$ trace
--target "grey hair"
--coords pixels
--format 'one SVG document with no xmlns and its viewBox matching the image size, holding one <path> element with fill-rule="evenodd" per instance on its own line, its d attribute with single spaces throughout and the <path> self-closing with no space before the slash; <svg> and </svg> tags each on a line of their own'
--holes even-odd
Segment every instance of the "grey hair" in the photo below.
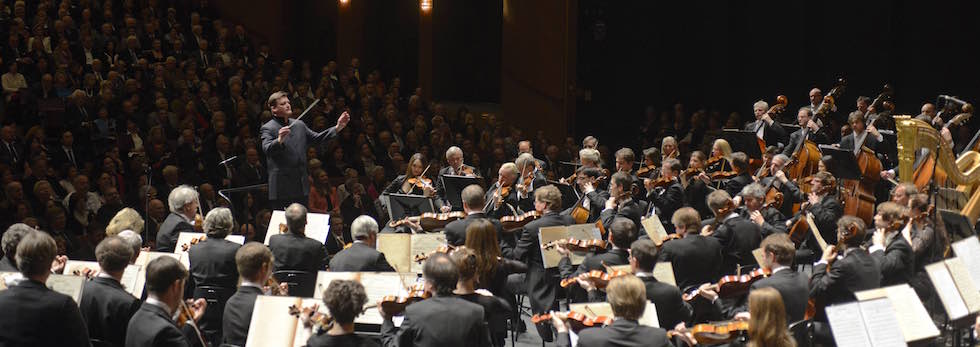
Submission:
<svg viewBox="0 0 980 347">
<path fill-rule="evenodd" d="M 351 237 L 356 240 L 361 240 L 369 238 L 369 237 L 378 233 L 379 227 L 376 221 L 372 217 L 365 215 L 361 215 L 352 222 L 351 229 Z"/>
<path fill-rule="evenodd" d="M 598 163 L 600 158 L 600 154 L 597 150 L 590 148 L 584 148 L 579 151 L 579 156 L 580 160 L 588 160 L 595 163 Z"/>
<path fill-rule="evenodd" d="M 210 236 L 223 237 L 228 235 L 234 227 L 235 222 L 231 212 L 228 208 L 220 207 L 219 208 L 215 208 L 208 212 L 203 222 L 203 229 L 206 234 Z"/>
<path fill-rule="evenodd" d="M 114 236 L 124 230 L 131 230 L 137 233 L 142 232 L 144 225 L 144 221 L 137 211 L 131 208 L 127 207 L 119 211 L 110 221 L 105 230 L 106 236 Z"/>
<path fill-rule="evenodd" d="M 785 167 L 790 161 L 790 159 L 787 155 L 783 154 L 780 153 L 775 155 L 772 160 L 774 161 L 777 159 L 778 159 L 784 164 L 781 166 Z M 782 168 L 783 167 L 779 168 L 782 169 Z"/>
<path fill-rule="evenodd" d="M 287 207 L 284 213 L 285 218 L 288 229 L 291 233 L 300 234 L 304 234 L 307 221 L 307 211 L 306 207 L 298 203 L 293 203 Z"/>
<path fill-rule="evenodd" d="M 760 100 L 753 104 L 753 109 L 760 108 L 764 110 L 766 110 L 769 108 L 769 104 L 766 101 Z"/>
<path fill-rule="evenodd" d="M 124 230 L 119 233 L 116 236 L 124 240 L 133 250 L 134 259 L 140 253 L 143 241 L 141 235 L 132 230 Z"/>
<path fill-rule="evenodd" d="M 518 169 L 521 170 L 527 167 L 534 167 L 536 164 L 534 157 L 529 153 L 521 153 L 515 161 L 515 165 L 518 166 Z M 529 184 L 528 182 L 524 184 Z"/>
<path fill-rule="evenodd" d="M 463 154 L 462 149 L 456 146 L 450 146 L 446 151 L 446 156 L 447 160 L 452 154 L 457 154 L 461 155 Z"/>
<path fill-rule="evenodd" d="M 171 212 L 178 212 L 181 208 L 190 203 L 197 200 L 199 196 L 198 192 L 193 188 L 187 185 L 181 185 L 170 192 L 168 198 L 168 202 Z"/>
<path fill-rule="evenodd" d="M 766 193 L 765 188 L 761 184 L 757 183 L 753 183 L 744 187 L 741 191 L 741 195 L 745 197 L 763 198 Z"/>
<path fill-rule="evenodd" d="M 34 228 L 24 223 L 16 223 L 7 228 L 0 241 L 0 248 L 8 259 L 13 260 L 16 253 L 16 248 L 24 236 L 35 230 Z"/>
</svg>

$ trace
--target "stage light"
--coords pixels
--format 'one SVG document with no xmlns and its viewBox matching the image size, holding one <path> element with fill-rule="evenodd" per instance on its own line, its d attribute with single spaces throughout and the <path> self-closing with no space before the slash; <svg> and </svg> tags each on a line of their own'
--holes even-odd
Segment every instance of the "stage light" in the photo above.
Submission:
<svg viewBox="0 0 980 347">
<path fill-rule="evenodd" d="M 339 0 L 340 5 L 345 6 L 349 4 L 350 0 Z"/>
<path fill-rule="evenodd" d="M 423 12 L 427 12 L 431 11 L 432 7 L 432 1 L 434 0 L 420 0 L 420 7 Z"/>
</svg>

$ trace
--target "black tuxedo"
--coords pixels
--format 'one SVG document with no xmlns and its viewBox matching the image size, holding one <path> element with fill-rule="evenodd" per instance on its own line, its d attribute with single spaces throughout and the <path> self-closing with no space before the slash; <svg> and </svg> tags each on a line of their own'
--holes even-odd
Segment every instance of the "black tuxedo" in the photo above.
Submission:
<svg viewBox="0 0 980 347">
<path fill-rule="evenodd" d="M 223 343 L 232 345 L 245 346 L 254 306 L 257 296 L 263 294 L 261 289 L 253 286 L 240 286 L 235 294 L 230 297 L 225 305 L 223 315 L 222 333 Z"/>
<path fill-rule="evenodd" d="M 502 203 L 497 208 L 493 202 L 494 196 L 499 188 L 495 183 L 485 194 L 485 201 L 489 203 L 489 207 L 484 211 L 489 217 L 498 219 L 505 216 L 508 216 L 523 213 L 519 208 L 519 198 L 514 186 L 512 185 L 509 194 L 502 199 Z"/>
<path fill-rule="evenodd" d="M 674 227 L 671 221 L 674 212 L 684 206 L 685 198 L 685 192 L 683 186 L 676 180 L 665 188 L 655 188 L 647 193 L 648 199 L 656 208 L 656 212 L 665 228 L 668 233 L 673 233 Z M 702 201 L 705 198 L 701 197 Z"/>
<path fill-rule="evenodd" d="M 754 182 L 753 178 L 749 172 L 744 172 L 728 180 L 724 183 L 723 188 L 732 197 L 739 195 L 744 187 Z"/>
<path fill-rule="evenodd" d="M 881 286 L 888 286 L 908 283 L 915 272 L 914 263 L 914 254 L 911 246 L 900 233 L 896 233 L 888 244 L 884 250 L 878 250 L 870 254 L 877 262 L 881 270 Z"/>
<path fill-rule="evenodd" d="M 188 256 L 190 263 L 190 273 L 196 285 L 216 286 L 229 289 L 229 292 L 236 287 L 239 275 L 235 259 L 235 255 L 241 245 L 224 239 L 209 238 L 191 246 L 188 251 Z"/>
<path fill-rule="evenodd" d="M 855 135 L 853 132 L 841 138 L 841 140 L 839 144 L 841 149 L 854 151 L 856 143 Z M 873 152 L 877 151 L 879 143 L 878 139 L 874 136 L 866 131 L 865 140 L 862 146 L 869 148 Z"/>
<path fill-rule="evenodd" d="M 513 247 L 514 242 L 506 242 L 505 243 L 503 230 L 499 220 L 491 218 L 487 218 L 485 214 L 481 212 L 477 213 L 470 214 L 463 218 L 449 223 L 445 226 L 444 230 L 448 244 L 454 246 L 464 245 L 466 240 L 466 230 L 469 225 L 478 220 L 484 219 L 489 221 L 494 225 L 497 230 L 498 238 L 500 241 L 502 251 L 507 245 L 509 249 Z M 510 235 L 510 239 L 513 241 L 513 235 Z"/>
<path fill-rule="evenodd" d="M 327 252 L 325 246 L 317 241 L 298 234 L 286 233 L 287 234 L 274 235 L 270 237 L 269 243 L 269 247 L 274 256 L 274 271 L 286 270 L 299 271 L 306 271 L 314 274 L 325 269 L 327 262 Z"/>
<path fill-rule="evenodd" d="M 751 252 L 760 246 L 762 238 L 761 233 L 762 229 L 754 223 L 736 214 L 735 216 L 724 220 L 717 228 L 711 236 L 717 240 L 722 246 L 723 260 L 721 270 L 723 274 L 734 274 L 738 266 L 756 264 L 756 262 Z"/>
<path fill-rule="evenodd" d="M 50 290 L 44 284 L 30 279 L 26 280 L 0 293 L 0 307 L 4 311 L 0 316 L 0 346 L 89 346 L 89 336 L 78 306 L 71 297 Z"/>
<path fill-rule="evenodd" d="M 342 335 L 331 335 L 325 332 L 313 335 L 307 340 L 306 347 L 331 347 L 335 346 L 356 347 L 376 347 L 380 345 L 373 339 L 360 336 L 355 333 Z"/>
<path fill-rule="evenodd" d="M 435 188 L 437 197 L 445 204 L 448 204 L 449 200 L 446 196 L 445 186 L 443 183 L 442 176 L 447 175 L 455 175 L 453 168 L 447 165 L 439 170 L 436 178 L 433 183 Z M 463 164 L 463 168 L 467 168 L 475 174 L 480 172 L 473 167 L 465 164 Z M 454 209 L 458 210 L 462 210 L 462 206 L 454 206 Z"/>
<path fill-rule="evenodd" d="M 579 266 L 573 270 L 573 266 L 569 257 L 564 257 L 560 260 L 558 265 L 561 277 L 566 278 L 573 277 L 594 270 L 600 270 L 605 272 L 605 268 L 603 264 L 610 266 L 625 265 L 629 264 L 629 251 L 625 249 L 620 249 L 616 248 L 600 253 L 596 253 L 587 255 Z"/>
<path fill-rule="evenodd" d="M 614 320 L 612 324 L 602 327 L 589 328 L 582 330 L 579 334 L 578 342 L 576 346 L 583 347 L 591 347 L 595 346 L 606 347 L 623 347 L 627 346 L 644 347 L 665 347 L 674 345 L 667 338 L 666 329 L 642 326 L 636 321 L 619 318 Z M 568 333 L 559 334 L 558 341 L 558 346 L 570 346 L 570 341 Z"/>
<path fill-rule="evenodd" d="M 788 268 L 779 271 L 766 278 L 756 281 L 751 285 L 750 290 L 769 287 L 776 289 L 781 295 L 787 315 L 787 324 L 803 320 L 809 297 L 809 286 L 808 279 L 803 275 Z M 742 311 L 747 311 L 747 307 Z"/>
<path fill-rule="evenodd" d="M 783 195 L 783 202 L 782 206 L 778 206 L 777 208 L 784 217 L 788 217 L 793 216 L 793 204 L 805 201 L 807 197 L 792 180 L 788 180 L 785 184 L 779 181 L 772 183 Z M 764 187 L 769 185 L 771 181 L 777 179 L 771 176 L 762 179 L 760 182 Z"/>
<path fill-rule="evenodd" d="M 76 168 L 83 166 L 88 160 L 82 151 L 74 146 L 68 148 L 58 145 L 59 146 L 54 146 L 52 156 L 52 164 L 59 168 L 63 167 L 65 164 Z"/>
<path fill-rule="evenodd" d="M 663 243 L 658 261 L 670 261 L 674 270 L 676 283 L 680 289 L 684 290 L 717 280 L 722 263 L 722 247 L 716 238 L 702 236 L 695 233 L 691 233 L 680 239 L 674 240 Z"/>
<path fill-rule="evenodd" d="M 122 285 L 115 279 L 103 277 L 97 277 L 85 283 L 79 305 L 79 309 L 88 329 L 89 338 L 105 341 L 117 346 L 123 346 L 125 342 L 126 328 L 130 319 L 140 307 L 141 301 L 126 291 Z"/>
<path fill-rule="evenodd" d="M 178 329 L 171 317 L 171 314 L 160 307 L 149 303 L 143 303 L 139 310 L 131 318 L 127 327 L 126 340 L 126 346 L 179 347 L 188 347 L 191 345 L 189 336 L 196 336 L 190 325 L 185 325 L 183 329 Z"/>
<path fill-rule="evenodd" d="M 316 145 L 323 141 L 335 138 L 338 134 L 337 128 L 333 127 L 321 132 L 313 132 L 302 121 L 290 119 L 288 124 L 291 129 L 290 135 L 284 139 L 282 144 L 278 142 L 278 131 L 287 124 L 280 119 L 273 118 L 261 127 L 262 148 L 267 160 L 267 166 L 270 200 L 308 198 L 309 192 L 307 161 L 306 155 L 308 144 Z"/>
<path fill-rule="evenodd" d="M 491 345 L 486 324 L 484 320 L 484 310 L 481 306 L 454 296 L 436 296 L 408 306 L 405 311 L 404 319 L 400 328 L 396 328 L 391 319 L 386 319 L 381 326 L 382 344 L 387 347 L 435 346 L 463 346 L 486 347 Z"/>
<path fill-rule="evenodd" d="M 543 171 L 539 170 L 534 175 L 530 182 L 523 182 L 523 184 L 527 186 L 528 192 L 524 198 L 518 197 L 518 207 L 524 212 L 526 212 L 534 210 L 534 198 L 533 191 L 539 188 L 548 185 L 546 176 L 545 176 Z"/>
<path fill-rule="evenodd" d="M 157 251 L 171 253 L 175 250 L 178 237 L 181 232 L 195 232 L 193 225 L 189 224 L 181 215 L 171 212 L 160 226 L 160 227 L 157 233 L 156 243 Z"/>
<path fill-rule="evenodd" d="M 707 195 L 716 189 L 698 179 L 692 177 L 688 181 L 688 185 L 684 189 L 684 201 L 686 201 L 687 205 L 698 211 L 702 219 L 710 218 L 713 214 L 707 205 L 706 200 Z M 665 227 L 672 215 L 667 217 L 668 221 L 663 221 L 664 217 L 660 219 L 665 223 Z"/>
<path fill-rule="evenodd" d="M 660 327 L 675 327 L 677 323 L 690 321 L 693 313 L 691 306 L 682 300 L 681 293 L 678 287 L 659 281 L 650 274 L 642 274 L 638 276 L 644 283 L 646 288 L 646 296 L 649 301 L 655 304 Z"/>
<path fill-rule="evenodd" d="M 838 259 L 829 267 L 825 264 L 819 264 L 814 266 L 810 281 L 809 297 L 817 300 L 815 321 L 827 321 L 823 308 L 830 305 L 851 302 L 856 300 L 854 293 L 880 287 L 881 271 L 877 261 L 864 249 L 855 249 L 846 253 L 842 259 Z"/>
<path fill-rule="evenodd" d="M 839 201 L 836 194 L 828 194 L 821 199 L 818 203 L 810 207 L 809 210 L 813 215 L 814 223 L 824 240 L 829 244 L 837 244 L 837 229 L 836 222 L 843 214 L 843 207 Z M 818 252 L 815 239 L 811 233 L 806 242 L 811 245 L 814 252 Z"/>
<path fill-rule="evenodd" d="M 548 212 L 538 219 L 525 225 L 512 255 L 513 259 L 523 261 L 528 264 L 528 268 L 525 282 L 533 313 L 544 313 L 551 309 L 556 297 L 557 276 L 558 272 L 554 269 L 544 269 L 539 238 L 539 228 L 553 226 L 565 226 L 574 224 L 574 220 L 570 216 L 560 215 L 554 212 Z"/>
<path fill-rule="evenodd" d="M 785 223 L 786 219 L 783 214 L 775 208 L 765 207 L 759 211 L 763 215 L 764 223 L 760 226 L 761 236 L 763 238 L 775 233 L 788 233 L 788 228 Z M 751 222 L 750 212 L 744 207 L 737 210 L 741 217 Z"/>
<path fill-rule="evenodd" d="M 258 184 L 266 182 L 268 173 L 265 168 L 259 165 L 253 166 L 246 162 L 241 165 L 234 171 L 235 175 L 233 180 L 236 186 L 242 186 Z"/>
<path fill-rule="evenodd" d="M 783 154 L 792 157 L 797 146 L 801 143 L 804 136 L 804 131 L 807 129 L 801 129 L 794 132 L 790 135 L 789 143 L 784 147 Z M 809 133 L 807 138 L 817 144 L 829 144 L 829 138 L 823 130 L 813 133 Z"/>
<path fill-rule="evenodd" d="M 392 272 L 396 270 L 388 263 L 384 254 L 370 247 L 366 244 L 359 242 L 355 242 L 352 246 L 337 253 L 330 261 L 329 266 L 329 270 L 335 272 Z"/>
<path fill-rule="evenodd" d="M 761 120 L 756 120 L 746 124 L 743 130 L 758 131 L 759 127 L 763 127 L 763 140 L 767 146 L 774 146 L 778 144 L 786 144 L 788 141 L 788 137 L 786 131 L 779 122 L 774 121 L 771 125 Z"/>
<path fill-rule="evenodd" d="M 25 159 L 24 156 L 25 155 L 23 147 L 17 140 L 9 144 L 0 141 L 0 163 L 4 163 L 9 164 L 12 169 L 16 172 L 20 172 Z"/>
<path fill-rule="evenodd" d="M 644 229 L 641 223 L 641 219 L 644 215 L 647 209 L 648 203 L 641 200 L 631 199 L 620 204 L 616 209 L 604 209 L 600 214 L 600 219 L 607 230 L 612 227 L 613 222 L 615 218 L 625 218 L 633 221 L 637 229 L 637 234 L 633 235 L 633 239 L 646 234 Z"/>
</svg>

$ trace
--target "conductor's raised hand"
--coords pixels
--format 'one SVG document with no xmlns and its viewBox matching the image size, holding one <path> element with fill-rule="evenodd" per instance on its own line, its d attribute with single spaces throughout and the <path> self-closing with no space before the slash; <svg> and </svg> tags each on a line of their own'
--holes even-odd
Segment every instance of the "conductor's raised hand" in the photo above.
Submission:
<svg viewBox="0 0 980 347">
<path fill-rule="evenodd" d="M 349 112 L 345 110 L 340 116 L 338 119 L 337 124 L 337 129 L 335 130 L 339 131 L 346 127 L 350 120 L 350 116 Z"/>
<path fill-rule="evenodd" d="M 291 131 L 289 126 L 285 126 L 285 127 L 280 128 L 278 134 L 278 141 L 279 143 L 283 143 L 285 138 L 289 136 L 290 132 Z"/>
</svg>

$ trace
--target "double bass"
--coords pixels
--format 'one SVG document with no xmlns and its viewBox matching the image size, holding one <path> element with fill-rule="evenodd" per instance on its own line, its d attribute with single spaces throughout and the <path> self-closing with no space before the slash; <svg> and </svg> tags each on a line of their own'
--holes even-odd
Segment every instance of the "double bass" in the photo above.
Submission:
<svg viewBox="0 0 980 347">
<path fill-rule="evenodd" d="M 866 223 L 871 224 L 876 200 L 875 193 L 875 186 L 880 179 L 883 168 L 881 162 L 872 150 L 863 145 L 871 134 L 867 133 L 861 141 L 854 144 L 855 155 L 861 175 L 860 180 L 853 180 L 843 179 L 842 183 L 845 194 L 842 195 L 844 214 L 856 216 L 863 219 Z M 871 105 L 877 109 L 891 93 L 891 86 L 886 84 L 882 93 L 878 95 Z M 867 127 L 872 127 L 879 118 L 879 113 L 871 116 L 867 122 Z"/>
<path fill-rule="evenodd" d="M 808 127 L 804 126 L 802 139 L 795 147 L 789 161 L 786 165 L 785 170 L 786 175 L 792 180 L 796 181 L 799 185 L 801 190 L 805 193 L 809 193 L 809 184 L 802 180 L 806 177 L 810 176 L 818 171 L 819 163 L 822 157 L 822 154 L 814 141 L 810 140 L 811 131 Z M 840 78 L 837 83 L 825 97 L 821 103 L 813 113 L 810 118 L 818 120 L 824 116 L 835 105 L 835 101 L 843 92 L 846 86 L 846 79 Z"/>
</svg>

